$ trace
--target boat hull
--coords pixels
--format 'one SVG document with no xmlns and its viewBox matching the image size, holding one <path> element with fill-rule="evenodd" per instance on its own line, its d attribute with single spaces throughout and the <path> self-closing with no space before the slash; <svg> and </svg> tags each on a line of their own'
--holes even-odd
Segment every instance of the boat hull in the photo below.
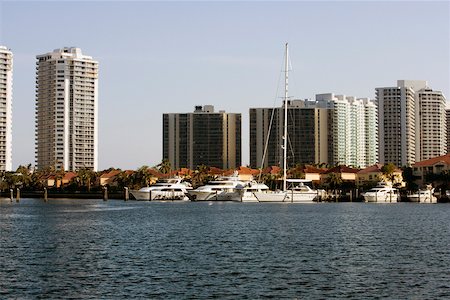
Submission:
<svg viewBox="0 0 450 300">
<path fill-rule="evenodd" d="M 437 199 L 435 196 L 431 195 L 431 197 L 428 195 L 408 195 L 407 197 L 410 202 L 423 203 L 437 203 Z"/>
<path fill-rule="evenodd" d="M 395 195 L 364 195 L 364 198 L 365 202 L 376 203 L 394 203 L 398 202 L 398 197 L 395 193 Z"/>
<path fill-rule="evenodd" d="M 283 202 L 286 200 L 287 196 L 288 195 L 284 192 L 255 192 L 253 193 L 258 202 Z"/>
<path fill-rule="evenodd" d="M 189 200 L 189 199 L 184 192 L 174 191 L 147 191 L 131 190 L 130 192 L 134 197 L 136 200 L 145 201 L 155 201 L 159 200 L 163 201 L 167 201 L 184 200 L 184 201 Z"/>
<path fill-rule="evenodd" d="M 209 191 L 199 191 L 191 190 L 193 191 L 188 191 L 188 196 L 191 201 L 239 201 L 236 199 L 240 199 L 240 194 L 237 192 L 229 192 L 219 191 L 215 192 Z"/>
<path fill-rule="evenodd" d="M 309 192 L 305 193 L 292 191 L 293 192 L 289 192 L 288 190 L 287 197 L 288 197 L 287 201 L 294 203 L 315 203 L 317 199 L 318 195 L 318 193 L 316 192 Z"/>
</svg>

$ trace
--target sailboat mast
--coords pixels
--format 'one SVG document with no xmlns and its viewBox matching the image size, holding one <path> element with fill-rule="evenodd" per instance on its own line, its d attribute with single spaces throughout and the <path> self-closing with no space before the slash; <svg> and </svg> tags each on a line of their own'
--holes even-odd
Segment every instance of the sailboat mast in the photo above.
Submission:
<svg viewBox="0 0 450 300">
<path fill-rule="evenodd" d="M 283 146 L 283 191 L 286 191 L 287 187 L 286 178 L 287 180 L 287 127 L 288 105 L 288 74 L 289 70 L 288 53 L 288 43 L 286 43 L 285 46 L 285 85 L 284 106 L 284 125 Z"/>
</svg>

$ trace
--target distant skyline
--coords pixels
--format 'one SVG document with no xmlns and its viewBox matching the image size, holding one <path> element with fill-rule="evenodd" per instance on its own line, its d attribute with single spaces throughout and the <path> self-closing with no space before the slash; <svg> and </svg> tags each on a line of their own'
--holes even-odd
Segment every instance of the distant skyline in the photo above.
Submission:
<svg viewBox="0 0 450 300">
<path fill-rule="evenodd" d="M 357 2 L 353 1 L 311 2 L 304 1 L 270 2 L 159 2 L 147 1 L 131 2 L 103 1 L 99 2 L 8 1 L 0 0 L 0 44 L 8 47 L 14 53 L 13 104 L 13 169 L 22 164 L 34 163 L 35 97 L 35 56 L 63 47 L 75 46 L 99 62 L 99 169 L 114 167 L 125 169 L 135 169 L 143 165 L 156 166 L 162 159 L 162 114 L 192 112 L 195 105 L 213 104 L 216 110 L 242 114 L 242 143 L 243 165 L 249 164 L 248 108 L 269 107 L 281 104 L 281 99 L 275 96 L 282 67 L 284 44 L 289 41 L 292 70 L 290 77 L 290 97 L 301 99 L 314 99 L 315 94 L 330 93 L 375 98 L 375 87 L 395 86 L 398 79 L 425 80 L 435 90 L 441 90 L 448 99 L 450 95 L 450 2 L 425 1 Z"/>
</svg>

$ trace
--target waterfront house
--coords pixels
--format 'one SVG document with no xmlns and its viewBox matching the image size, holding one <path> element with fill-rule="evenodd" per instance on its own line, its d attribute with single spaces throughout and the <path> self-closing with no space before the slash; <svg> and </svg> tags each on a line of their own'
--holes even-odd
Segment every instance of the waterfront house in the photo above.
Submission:
<svg viewBox="0 0 450 300">
<path fill-rule="evenodd" d="M 382 170 L 384 164 L 377 164 L 373 165 L 361 170 L 356 173 L 356 186 L 360 187 L 365 186 L 375 186 L 379 182 L 386 182 L 389 186 L 397 185 L 404 186 L 405 184 L 403 181 L 402 170 L 397 168 L 393 171 L 392 178 L 394 179 L 392 183 L 390 178 L 386 178 Z"/>
<path fill-rule="evenodd" d="M 49 188 L 52 187 L 60 188 L 62 186 L 69 184 L 73 178 L 77 177 L 77 173 L 73 172 L 67 172 L 61 177 L 54 174 L 48 175 L 42 178 L 45 186 Z"/>
<path fill-rule="evenodd" d="M 100 177 L 100 185 L 103 186 L 107 185 L 112 186 L 113 186 L 117 185 L 116 178 L 119 173 L 121 173 L 121 171 L 119 170 L 111 170 L 108 172 L 103 173 Z"/>
<path fill-rule="evenodd" d="M 329 177 L 333 175 L 330 174 L 337 174 L 335 175 L 343 181 L 341 182 L 346 182 L 355 183 L 356 179 L 356 174 L 359 170 L 360 169 L 356 169 L 342 165 L 341 165 L 334 167 L 327 170 L 320 174 L 322 184 L 327 182 Z"/>
<path fill-rule="evenodd" d="M 320 183 L 321 179 L 321 174 L 325 173 L 328 170 L 314 167 L 310 165 L 306 165 L 303 170 L 305 177 L 306 180 L 311 180 L 311 181 L 316 183 Z"/>
<path fill-rule="evenodd" d="M 440 176 L 447 174 L 447 176 L 450 171 L 450 153 L 443 156 L 439 156 L 426 160 L 418 162 L 412 165 L 413 175 L 417 178 L 416 182 L 420 187 L 427 183 L 427 176 L 432 178 L 431 174 L 435 175 L 435 179 L 438 180 Z"/>
</svg>

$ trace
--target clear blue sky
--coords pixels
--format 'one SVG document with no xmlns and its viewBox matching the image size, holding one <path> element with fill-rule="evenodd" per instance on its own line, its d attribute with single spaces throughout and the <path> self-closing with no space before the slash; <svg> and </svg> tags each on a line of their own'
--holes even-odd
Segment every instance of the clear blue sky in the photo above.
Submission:
<svg viewBox="0 0 450 300">
<path fill-rule="evenodd" d="M 375 97 L 374 87 L 394 86 L 397 79 L 427 79 L 430 86 L 450 97 L 450 39 L 449 2 L 413 1 L 379 2 L 356 1 L 310 2 L 304 1 L 274 2 L 148 2 L 98 2 L 8 1 L 0 0 L 0 44 L 9 47 L 14 53 L 13 134 L 13 167 L 34 162 L 34 122 L 35 56 L 66 46 L 80 47 L 84 53 L 99 61 L 99 168 L 104 169 L 113 166 L 125 169 L 135 169 L 143 165 L 156 165 L 162 159 L 162 113 L 191 112 L 195 105 L 212 104 L 218 110 L 241 113 L 243 118 L 243 164 L 248 164 L 248 108 L 253 107 L 272 107 L 276 98 L 276 92 L 282 64 L 284 43 L 289 41 L 293 71 L 290 82 L 290 95 L 295 98 L 314 98 L 314 94 L 331 92 L 359 97 Z"/>
</svg>

